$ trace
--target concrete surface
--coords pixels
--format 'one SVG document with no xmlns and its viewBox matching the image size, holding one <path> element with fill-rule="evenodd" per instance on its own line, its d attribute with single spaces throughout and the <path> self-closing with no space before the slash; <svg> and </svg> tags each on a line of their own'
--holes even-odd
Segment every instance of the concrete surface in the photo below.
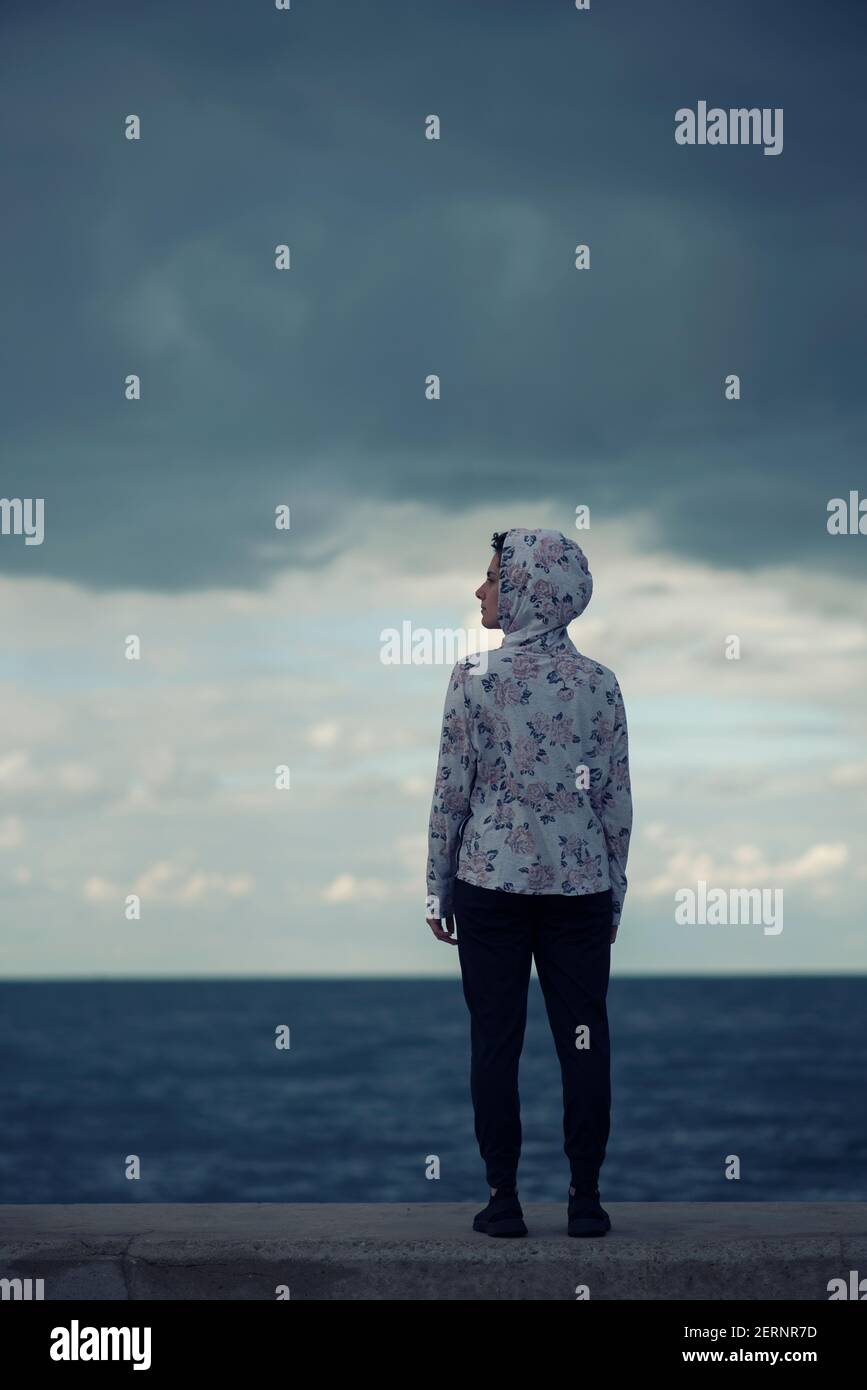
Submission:
<svg viewBox="0 0 867 1390">
<path fill-rule="evenodd" d="M 614 1229 L 601 1239 L 568 1238 L 562 1204 L 523 1204 L 529 1237 L 498 1240 L 472 1231 L 471 1220 L 481 1204 L 161 1204 L 0 1206 L 0 1278 L 44 1279 L 45 1300 L 238 1299 L 274 1300 L 284 1285 L 291 1299 L 418 1300 L 576 1299 L 576 1286 L 588 1285 L 590 1299 L 761 1299 L 828 1300 L 828 1279 L 849 1277 L 850 1269 L 867 1276 L 867 1203 L 605 1203 Z"/>
</svg>

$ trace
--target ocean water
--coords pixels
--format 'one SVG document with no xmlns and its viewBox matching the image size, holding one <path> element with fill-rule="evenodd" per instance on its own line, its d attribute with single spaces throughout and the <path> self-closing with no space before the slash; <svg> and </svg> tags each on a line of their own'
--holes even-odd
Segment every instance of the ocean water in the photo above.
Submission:
<svg viewBox="0 0 867 1390">
<path fill-rule="evenodd" d="M 458 977 L 453 980 L 252 980 L 88 982 L 8 982 L 0 984 L 0 1202 L 485 1201 L 486 1191 L 469 1096 L 469 1021 Z M 604 1200 L 867 1200 L 867 981 L 864 977 L 683 979 L 614 978 L 609 991 L 613 1068 L 612 1130 L 600 1186 Z M 524 1147 L 518 1181 L 524 1200 L 563 1200 L 569 1174 L 562 1148 L 562 1104 L 559 1065 L 534 976 L 520 1079 Z M 740 1156 L 740 1181 L 725 1180 L 726 1157 Z M 142 1161 L 139 1180 L 125 1177 L 125 1160 L 133 1153 Z M 276 1050 L 275 1029 L 290 1028 L 290 1049 Z M 439 1157 L 439 1179 L 424 1177 L 429 1154 Z"/>
</svg>

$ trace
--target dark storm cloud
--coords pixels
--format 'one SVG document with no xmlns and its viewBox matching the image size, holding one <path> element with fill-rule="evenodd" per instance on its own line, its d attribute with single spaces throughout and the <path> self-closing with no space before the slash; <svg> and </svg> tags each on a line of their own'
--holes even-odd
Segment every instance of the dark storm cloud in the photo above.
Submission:
<svg viewBox="0 0 867 1390">
<path fill-rule="evenodd" d="M 7 571 L 69 576 L 83 583 L 179 589 L 213 583 L 256 584 L 278 563 L 327 559 L 332 519 L 356 498 L 415 499 L 435 507 L 539 493 L 607 515 L 651 511 L 664 541 L 682 552 L 747 566 L 813 552 L 819 563 L 861 563 L 856 540 L 830 541 L 824 526 L 826 500 L 864 482 L 863 58 L 867 23 L 859 5 L 594 2 L 586 16 L 561 3 L 455 3 L 297 4 L 285 15 L 264 6 L 153 4 L 138 9 L 11 6 L 5 11 L 0 109 L 12 165 L 2 237 L 6 270 L 2 495 L 46 497 L 46 544 L 36 548 L 2 537 L 0 564 Z M 678 147 L 673 140 L 675 109 L 709 105 L 784 108 L 784 149 Z M 293 547 L 268 549 L 274 506 L 293 504 Z M 422 139 L 422 120 L 433 111 L 444 121 L 439 143 Z M 123 377 L 141 373 L 143 401 L 123 402 Z M 741 374 L 743 400 L 722 399 L 723 376 Z M 575 243 L 592 246 L 592 271 L 572 269 Z M 126 113 L 142 116 L 142 142 L 122 139 Z M 273 270 L 273 246 L 291 245 L 292 271 Z M 443 400 L 424 400 L 424 377 L 442 375 Z"/>
</svg>

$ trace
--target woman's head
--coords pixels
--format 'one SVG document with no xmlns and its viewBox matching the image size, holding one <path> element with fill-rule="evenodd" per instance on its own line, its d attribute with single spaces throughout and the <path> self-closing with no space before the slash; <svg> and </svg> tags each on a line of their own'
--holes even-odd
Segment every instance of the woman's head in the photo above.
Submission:
<svg viewBox="0 0 867 1390">
<path fill-rule="evenodd" d="M 498 628 L 499 576 L 502 551 L 507 532 L 494 533 L 492 541 L 494 553 L 488 566 L 485 579 L 474 594 L 481 601 L 481 618 L 482 626 L 488 628 Z"/>
<path fill-rule="evenodd" d="M 482 605 L 482 626 L 500 628 L 507 636 L 519 632 L 529 637 L 563 627 L 584 611 L 592 596 L 593 582 L 585 555 L 577 544 L 557 530 L 513 528 L 507 532 L 495 533 L 492 542 L 494 553 L 484 582 L 475 592 Z"/>
</svg>

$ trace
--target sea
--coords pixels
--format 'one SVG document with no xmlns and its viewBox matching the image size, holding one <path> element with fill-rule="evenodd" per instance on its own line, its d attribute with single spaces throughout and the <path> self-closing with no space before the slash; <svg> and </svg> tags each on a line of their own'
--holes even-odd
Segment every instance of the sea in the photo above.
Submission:
<svg viewBox="0 0 867 1390">
<path fill-rule="evenodd" d="M 469 1019 L 458 979 L 235 979 L 0 982 L 0 1203 L 235 1202 L 419 1202 L 488 1200 L 469 1093 Z M 867 1201 L 867 976 L 745 978 L 612 977 L 608 997 L 612 1047 L 612 1120 L 600 1189 L 604 1201 Z M 561 1079 L 538 981 L 533 975 L 519 1082 L 523 1139 L 518 1185 L 523 1201 L 563 1201 L 570 1175 L 563 1149 Z"/>
</svg>

